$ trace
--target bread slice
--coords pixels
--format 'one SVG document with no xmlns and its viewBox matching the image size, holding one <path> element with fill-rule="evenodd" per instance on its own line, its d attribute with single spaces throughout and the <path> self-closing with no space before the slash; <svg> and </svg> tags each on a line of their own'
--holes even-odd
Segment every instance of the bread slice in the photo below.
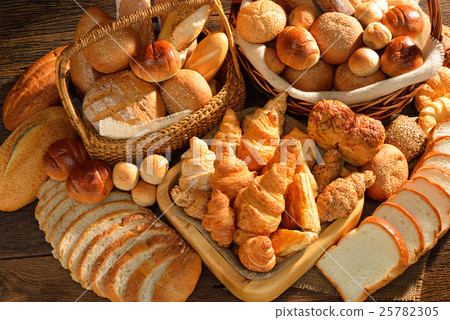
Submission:
<svg viewBox="0 0 450 320">
<path fill-rule="evenodd" d="M 397 230 L 386 221 L 378 217 L 370 216 L 363 221 L 358 228 L 348 233 L 339 241 L 337 245 L 330 248 L 326 252 L 317 262 L 317 266 L 325 276 L 336 288 L 345 301 L 363 301 L 367 298 L 369 294 L 384 286 L 400 274 L 406 268 L 408 261 L 408 250 L 406 244 Z"/>
<path fill-rule="evenodd" d="M 139 209 L 141 208 L 132 201 L 127 200 L 115 201 L 106 203 L 98 206 L 84 213 L 74 220 L 66 230 L 63 235 L 56 249 L 63 268 L 67 268 L 69 256 L 76 242 L 81 234 L 93 223 L 104 216 L 112 212 L 119 210 L 135 209 Z"/>
<path fill-rule="evenodd" d="M 123 221 L 117 224 L 101 234 L 97 235 L 88 245 L 81 255 L 77 265 L 77 276 L 83 287 L 88 288 L 89 286 L 89 280 L 93 265 L 96 260 L 107 247 L 112 243 L 139 224 L 143 227 L 147 223 L 147 229 L 154 220 L 147 215 L 137 214 L 133 214 L 121 220 Z"/>
<path fill-rule="evenodd" d="M 46 233 L 46 241 L 49 242 L 49 239 L 50 233 L 53 229 L 55 225 L 62 215 L 66 212 L 71 208 L 79 203 L 78 201 L 67 196 L 66 198 L 57 204 L 54 208 L 47 216 L 47 217 L 43 223 L 43 229 Z"/>
<path fill-rule="evenodd" d="M 450 119 L 448 120 L 447 120 L 437 124 L 430 132 L 428 136 L 428 141 L 435 141 L 441 137 L 448 136 L 450 136 Z"/>
<path fill-rule="evenodd" d="M 40 224 L 42 223 L 40 213 L 42 209 L 42 207 L 46 205 L 50 199 L 51 199 L 58 193 L 64 190 L 65 190 L 65 184 L 61 182 L 58 182 L 55 186 L 46 192 L 40 199 L 36 206 L 35 211 L 35 216 L 39 223 Z"/>
<path fill-rule="evenodd" d="M 38 191 L 37 195 L 35 196 L 39 199 L 40 199 L 51 189 L 59 183 L 59 181 L 51 179 L 49 179 L 43 183 Z"/>
<path fill-rule="evenodd" d="M 416 191 L 421 194 L 429 200 L 432 205 L 436 208 L 439 213 L 441 220 L 441 229 L 436 237 L 440 238 L 446 233 L 450 226 L 450 198 L 446 191 L 442 187 L 437 184 L 432 182 L 428 179 L 424 177 L 417 177 L 412 180 L 405 182 L 402 187 L 403 187 Z"/>
<path fill-rule="evenodd" d="M 131 200 L 131 196 L 127 193 L 114 191 L 110 193 L 107 199 L 99 203 L 95 204 L 91 204 L 79 203 L 63 214 L 58 220 L 55 224 L 53 230 L 48 230 L 49 234 L 50 232 L 49 240 L 52 246 L 56 249 L 64 233 L 73 221 L 86 212 L 100 205 L 113 201 L 127 200 Z M 59 257 L 56 250 L 52 251 L 57 259 Z"/>
<path fill-rule="evenodd" d="M 435 141 L 431 143 L 427 144 L 427 148 L 426 153 L 433 151 L 444 154 L 450 155 L 450 136 L 445 136 L 447 137 L 441 137 L 439 138 Z"/>
<path fill-rule="evenodd" d="M 409 264 L 416 262 L 420 253 L 422 253 L 424 248 L 424 239 L 422 229 L 414 217 L 399 205 L 393 203 L 383 202 L 372 215 L 383 219 L 390 223 L 401 235 L 408 249 Z"/>
<path fill-rule="evenodd" d="M 429 153 L 421 159 L 419 164 L 417 165 L 418 167 L 429 166 L 436 166 L 441 168 L 445 170 L 449 173 L 450 173 L 450 155 L 433 151 Z"/>
<path fill-rule="evenodd" d="M 431 205 L 430 201 L 418 192 L 406 188 L 402 188 L 397 195 L 390 198 L 388 202 L 397 204 L 404 209 L 414 217 L 422 229 L 424 240 L 424 250 L 422 253 L 427 251 L 435 245 L 437 240 L 437 235 L 441 228 L 441 223 L 440 216 L 436 208 Z"/>
<path fill-rule="evenodd" d="M 418 169 L 415 174 L 412 175 L 412 178 L 419 177 L 424 177 L 430 180 L 430 181 L 439 185 L 446 191 L 449 196 L 450 194 L 450 173 L 447 172 L 443 169 L 436 166 L 426 166 Z"/>
<path fill-rule="evenodd" d="M 46 231 L 44 228 L 44 224 L 51 211 L 61 202 L 65 199 L 68 198 L 68 195 L 65 190 L 63 190 L 55 194 L 46 204 L 42 206 L 39 214 L 40 218 L 39 222 L 39 226 L 41 230 Z"/>
</svg>

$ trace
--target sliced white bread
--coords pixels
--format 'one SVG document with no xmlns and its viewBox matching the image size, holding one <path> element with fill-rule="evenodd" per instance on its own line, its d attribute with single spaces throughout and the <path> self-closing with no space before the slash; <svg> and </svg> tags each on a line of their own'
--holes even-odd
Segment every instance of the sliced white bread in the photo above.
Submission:
<svg viewBox="0 0 450 320">
<path fill-rule="evenodd" d="M 401 273 L 406 268 L 408 261 L 408 250 L 406 244 L 397 230 L 386 221 L 378 217 L 370 216 L 363 221 L 358 228 L 348 233 L 339 241 L 337 245 L 330 248 L 326 252 L 317 262 L 317 266 L 325 276 L 336 288 L 345 301 L 363 301 L 373 292 L 387 284 Z"/>
<path fill-rule="evenodd" d="M 118 210 L 110 213 L 102 217 L 88 226 L 78 238 L 78 239 L 74 244 L 72 249 L 69 255 L 68 262 L 68 266 L 74 275 L 73 277 L 78 281 L 78 278 L 76 272 L 79 260 L 83 252 L 89 244 L 96 236 L 105 232 L 115 225 L 121 223 L 123 219 L 127 218 L 131 215 L 136 214 L 143 211 L 138 208 L 131 210 Z"/>
<path fill-rule="evenodd" d="M 76 205 L 62 215 L 55 224 L 54 228 L 52 230 L 48 230 L 49 236 L 49 240 L 52 246 L 56 249 L 64 233 L 73 221 L 86 212 L 98 206 L 112 201 L 131 200 L 131 196 L 127 193 L 115 191 L 112 191 L 106 200 L 96 204 L 92 204 L 80 203 Z M 59 258 L 56 251 L 54 251 L 55 258 Z"/>
<path fill-rule="evenodd" d="M 41 199 L 44 195 L 46 193 L 55 186 L 59 183 L 59 181 L 51 179 L 49 179 L 43 183 L 37 193 L 36 197 L 39 199 Z"/>
<path fill-rule="evenodd" d="M 406 188 L 402 188 L 397 195 L 390 198 L 388 202 L 397 204 L 404 209 L 414 217 L 422 229 L 424 240 L 424 250 L 419 256 L 433 247 L 436 243 L 438 234 L 441 228 L 440 216 L 436 208 L 434 208 L 428 199 L 416 191 L 411 190 Z"/>
<path fill-rule="evenodd" d="M 81 234 L 93 223 L 104 216 L 112 212 L 119 210 L 135 209 L 139 209 L 141 208 L 132 201 L 126 200 L 116 201 L 106 203 L 98 206 L 82 214 L 69 225 L 60 240 L 57 248 L 55 248 L 62 265 L 66 269 L 68 266 L 68 259 L 73 247 Z"/>
<path fill-rule="evenodd" d="M 430 180 L 430 181 L 439 185 L 446 191 L 449 196 L 450 194 L 450 173 L 447 172 L 443 169 L 436 166 L 424 166 L 417 170 L 415 174 L 413 174 L 411 178 L 420 177 L 424 177 Z"/>
<path fill-rule="evenodd" d="M 437 124 L 430 132 L 428 136 L 428 141 L 434 141 L 440 138 L 440 137 L 449 136 L 450 136 L 450 119 L 443 122 Z"/>
<path fill-rule="evenodd" d="M 67 196 L 66 198 L 57 204 L 54 208 L 47 216 L 47 217 L 43 223 L 43 228 L 42 228 L 46 233 L 46 241 L 49 242 L 50 231 L 52 231 L 55 225 L 62 215 L 73 207 L 77 205 L 79 203 L 78 201 Z"/>
<path fill-rule="evenodd" d="M 436 166 L 441 168 L 445 170 L 450 173 L 450 155 L 445 154 L 434 151 L 431 151 L 421 159 L 419 165 L 418 163 L 418 167 L 431 166 Z"/>
<path fill-rule="evenodd" d="M 53 196 L 46 204 L 41 207 L 39 215 L 39 226 L 41 230 L 45 231 L 44 227 L 44 223 L 52 210 L 60 203 L 65 199 L 68 198 L 68 194 L 67 194 L 65 189 L 61 191 L 60 191 Z"/>
<path fill-rule="evenodd" d="M 450 155 L 450 136 L 446 137 L 441 137 L 435 141 L 427 144 L 427 148 L 425 152 L 426 153 L 433 151 L 444 154 Z"/>
<path fill-rule="evenodd" d="M 59 182 L 55 185 L 42 196 L 36 206 L 35 211 L 35 216 L 39 223 L 41 224 L 41 219 L 40 214 L 42 207 L 46 205 L 48 201 L 58 193 L 64 190 L 65 190 L 65 184 L 61 182 Z"/>
<path fill-rule="evenodd" d="M 417 177 L 412 180 L 405 182 L 402 187 L 408 188 L 408 189 L 416 191 L 421 194 L 428 199 L 433 206 L 438 210 L 441 220 L 441 229 L 436 237 L 441 238 L 448 230 L 450 226 L 450 198 L 446 191 L 442 187 L 437 184 L 432 182 L 428 179 L 424 177 Z"/>
<path fill-rule="evenodd" d="M 89 244 L 83 252 L 78 262 L 77 269 L 77 276 L 83 287 L 88 288 L 90 275 L 94 264 L 96 260 L 108 246 L 136 226 L 140 224 L 142 229 L 146 225 L 148 228 L 153 220 L 146 215 L 136 214 L 123 219 L 121 223 L 114 226 L 103 233 L 96 236 Z"/>
<path fill-rule="evenodd" d="M 408 249 L 409 260 L 409 264 L 413 263 L 418 259 L 418 255 L 424 250 L 424 239 L 422 230 L 415 218 L 412 216 L 404 209 L 400 206 L 393 203 L 383 202 L 372 215 L 383 219 L 390 223 L 401 235 Z"/>
</svg>

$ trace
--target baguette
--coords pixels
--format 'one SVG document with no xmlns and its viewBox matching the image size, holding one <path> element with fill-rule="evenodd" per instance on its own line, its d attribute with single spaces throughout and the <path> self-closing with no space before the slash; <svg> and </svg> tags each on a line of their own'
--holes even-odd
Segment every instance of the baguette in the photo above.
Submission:
<svg viewBox="0 0 450 320">
<path fill-rule="evenodd" d="M 48 178 L 44 171 L 43 156 L 51 144 L 56 141 L 65 138 L 76 138 L 76 134 L 63 108 L 59 107 L 51 107 L 38 112 L 23 123 L 8 137 L 0 148 L 0 210 L 5 211 L 15 211 L 23 207 L 33 201 L 38 193 L 39 188 Z"/>
</svg>

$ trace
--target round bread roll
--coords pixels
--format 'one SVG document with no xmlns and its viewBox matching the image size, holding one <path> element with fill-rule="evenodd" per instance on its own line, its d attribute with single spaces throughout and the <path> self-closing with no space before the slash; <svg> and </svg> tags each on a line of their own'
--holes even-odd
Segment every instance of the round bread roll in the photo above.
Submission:
<svg viewBox="0 0 450 320">
<path fill-rule="evenodd" d="M 88 160 L 80 164 L 76 165 L 72 170 L 66 182 L 66 190 L 70 198 L 71 198 L 83 203 L 97 203 L 106 199 L 113 188 L 112 174 L 111 169 L 105 162 L 97 160 Z"/>
<path fill-rule="evenodd" d="M 157 40 L 135 54 L 134 54 L 130 64 L 132 70 L 135 75 L 144 80 L 150 82 L 159 82 L 167 80 L 176 74 L 181 69 L 181 62 L 179 54 L 173 45 L 166 40 Z"/>
<path fill-rule="evenodd" d="M 334 72 L 334 67 L 321 60 L 319 60 L 315 65 L 310 68 L 306 70 L 298 70 L 288 67 L 285 69 L 284 74 L 285 80 L 291 84 L 295 88 L 302 91 L 310 92 L 314 92 L 327 91 L 331 90 L 333 86 Z"/>
<path fill-rule="evenodd" d="M 181 69 L 177 74 L 168 80 L 160 83 L 161 89 L 161 93 L 167 112 L 171 114 L 187 110 L 196 110 L 201 108 L 207 104 L 212 98 L 212 92 L 206 80 L 196 71 L 185 69 Z"/>
<path fill-rule="evenodd" d="M 424 18 L 421 12 L 417 9 L 411 6 L 399 5 L 388 10 L 384 15 L 381 22 L 391 31 L 393 37 L 404 36 L 409 36 L 413 38 L 420 35 L 424 29 L 425 25 Z"/>
<path fill-rule="evenodd" d="M 362 171 L 371 170 L 376 177 L 375 182 L 371 187 L 366 190 L 366 194 L 373 199 L 379 201 L 383 201 L 397 193 L 402 185 L 408 178 L 408 164 L 406 158 L 400 150 L 394 146 L 387 144 L 383 144 L 379 152 L 366 164 L 361 169 Z"/>
<path fill-rule="evenodd" d="M 381 57 L 381 68 L 383 72 L 392 77 L 398 76 L 412 71 L 417 69 L 423 65 L 423 55 L 420 49 L 409 36 L 405 36 L 395 38 L 389 43 Z"/>
<path fill-rule="evenodd" d="M 277 38 L 276 49 L 279 59 L 286 65 L 299 70 L 307 69 L 317 63 L 320 58 L 320 51 L 316 41 L 312 35 L 305 29 L 300 27 L 295 27 L 289 26 L 282 31 Z"/>
<path fill-rule="evenodd" d="M 320 16 L 311 27 L 310 32 L 316 40 L 322 54 L 321 59 L 329 64 L 338 65 L 346 63 L 353 52 L 362 46 L 362 41 L 363 29 L 360 23 L 355 18 L 341 13 L 329 12 Z"/>
<path fill-rule="evenodd" d="M 132 27 L 128 27 L 118 31 L 107 36 L 103 39 L 89 46 L 83 51 L 84 55 L 91 66 L 98 71 L 107 74 L 117 72 L 128 68 L 130 64 L 130 58 L 139 48 L 139 37 Z M 102 26 L 112 22 L 112 20 L 108 20 L 100 25 Z M 101 27 L 97 25 L 92 28 L 91 31 L 99 29 Z"/>
<path fill-rule="evenodd" d="M 358 89 L 387 79 L 387 76 L 380 70 L 379 70 L 370 76 L 366 77 L 359 77 L 354 74 L 350 69 L 347 62 L 346 64 L 340 65 L 336 70 L 334 80 L 334 87 L 336 91 L 350 91 Z"/>
<path fill-rule="evenodd" d="M 367 2 L 371 2 L 375 4 L 381 9 L 383 13 L 387 11 L 388 11 L 388 5 L 387 0 L 362 0 L 363 3 Z"/>
<path fill-rule="evenodd" d="M 169 164 L 167 159 L 160 155 L 153 154 L 146 157 L 142 162 L 139 170 L 141 178 L 146 182 L 154 185 L 158 185 L 163 181 L 168 169 Z"/>
<path fill-rule="evenodd" d="M 288 19 L 288 25 L 290 26 L 301 27 L 307 30 L 309 30 L 311 26 L 317 18 L 315 13 L 313 9 L 311 7 L 303 6 L 298 6 L 289 14 Z"/>
<path fill-rule="evenodd" d="M 363 40 L 366 45 L 371 48 L 375 50 L 379 50 L 385 48 L 392 39 L 392 35 L 390 31 L 387 27 L 382 24 L 378 22 L 375 22 L 368 25 L 365 30 L 363 36 Z"/>
<path fill-rule="evenodd" d="M 132 190 L 137 184 L 139 180 L 139 170 L 135 164 L 124 162 L 119 162 L 114 166 L 112 175 L 114 186 L 121 190 L 128 191 Z"/>
<path fill-rule="evenodd" d="M 370 2 L 364 2 L 356 7 L 354 15 L 362 25 L 365 29 L 370 23 L 376 22 L 380 22 L 383 17 L 383 12 L 379 6 L 374 3 Z"/>
<path fill-rule="evenodd" d="M 256 1 L 247 5 L 240 10 L 237 17 L 236 26 L 238 32 L 242 37 L 245 40 L 251 43 L 262 43 L 270 41 L 276 38 L 279 33 L 285 28 L 287 20 L 286 14 L 282 7 L 275 3 L 269 0 L 263 1 Z"/>
<path fill-rule="evenodd" d="M 322 11 L 314 0 L 274 0 L 274 2 L 278 4 L 284 9 L 287 14 L 290 14 L 296 7 L 300 6 L 304 6 L 310 8 L 314 11 L 316 17 L 320 16 L 323 12 Z"/>
<path fill-rule="evenodd" d="M 157 187 L 142 180 L 138 182 L 138 183 L 132 190 L 131 192 L 133 200 L 138 205 L 146 207 L 154 205 L 156 202 L 156 193 Z"/>
<path fill-rule="evenodd" d="M 348 64 L 349 67 L 352 72 L 359 77 L 367 77 L 372 75 L 378 71 L 380 67 L 380 58 L 377 53 L 373 50 L 367 47 L 362 47 L 354 52 L 350 58 Z"/>
<path fill-rule="evenodd" d="M 268 47 L 266 47 L 264 57 L 266 65 L 268 66 L 270 70 L 277 74 L 281 74 L 285 69 L 286 65 L 280 60 L 275 49 Z"/>
</svg>

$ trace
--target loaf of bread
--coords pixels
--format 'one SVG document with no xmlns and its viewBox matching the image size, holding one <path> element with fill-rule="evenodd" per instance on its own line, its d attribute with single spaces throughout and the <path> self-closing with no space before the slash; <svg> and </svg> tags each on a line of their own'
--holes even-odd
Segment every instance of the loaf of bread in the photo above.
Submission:
<svg viewBox="0 0 450 320">
<path fill-rule="evenodd" d="M 63 107 L 51 107 L 40 111 L 32 116 L 20 125 L 5 141 L 0 148 L 0 211 L 15 211 L 23 207 L 34 200 L 40 187 L 48 178 L 44 171 L 44 166 L 43 157 L 50 145 L 58 140 L 66 138 L 76 138 L 76 133 L 71 124 Z"/>
</svg>

